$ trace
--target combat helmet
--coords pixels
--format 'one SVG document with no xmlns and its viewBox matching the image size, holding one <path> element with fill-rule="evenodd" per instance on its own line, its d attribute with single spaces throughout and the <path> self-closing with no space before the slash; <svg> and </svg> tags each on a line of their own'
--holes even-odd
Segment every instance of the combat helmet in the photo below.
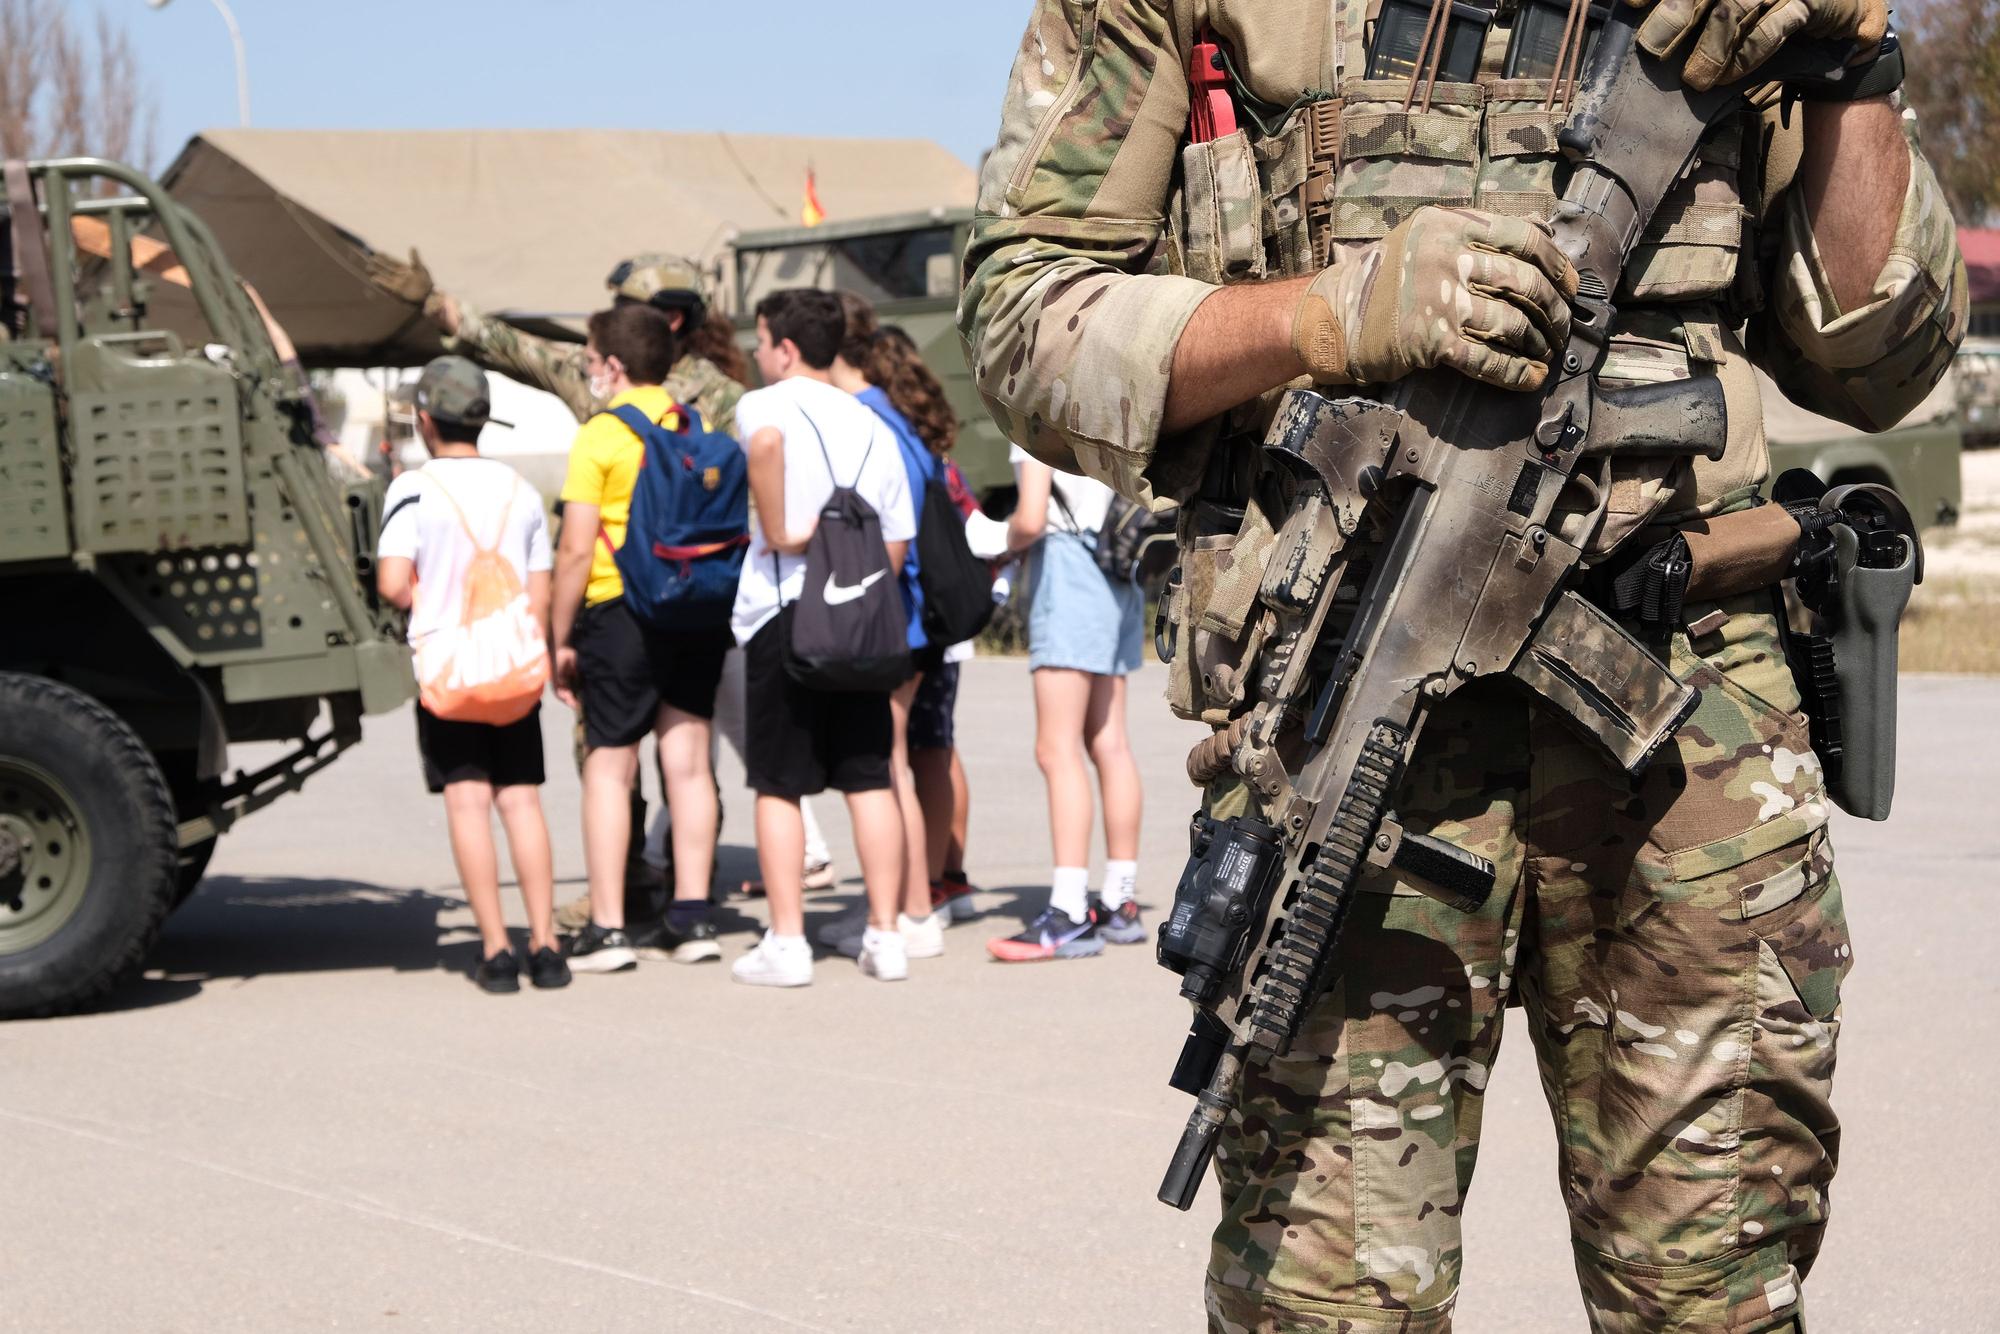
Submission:
<svg viewBox="0 0 2000 1334">
<path fill-rule="evenodd" d="M 686 313 L 686 324 L 691 327 L 701 324 L 706 316 L 708 298 L 700 267 L 695 261 L 677 256 L 649 253 L 621 261 L 607 277 L 607 286 L 617 298 L 647 303 L 663 310 L 680 310 Z"/>
</svg>

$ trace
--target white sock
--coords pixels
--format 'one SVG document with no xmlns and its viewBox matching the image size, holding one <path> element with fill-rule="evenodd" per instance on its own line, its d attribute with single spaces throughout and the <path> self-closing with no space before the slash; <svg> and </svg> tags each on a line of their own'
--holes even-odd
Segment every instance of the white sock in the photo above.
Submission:
<svg viewBox="0 0 2000 1334">
<path fill-rule="evenodd" d="M 783 935 L 767 930 L 765 939 L 767 944 L 772 950 L 783 953 L 802 952 L 810 953 L 810 945 L 804 935 Z"/>
<path fill-rule="evenodd" d="M 886 930 L 869 925 L 864 929 L 863 947 L 864 951 L 872 951 L 892 939 L 901 944 L 900 930 Z"/>
<path fill-rule="evenodd" d="M 1136 860 L 1107 860 L 1104 869 L 1104 876 L 1100 896 L 1108 908 L 1114 911 L 1135 896 L 1137 865 Z"/>
<path fill-rule="evenodd" d="M 1052 869 L 1050 905 L 1076 921 L 1083 921 L 1088 911 L 1088 867 L 1057 867 Z"/>
</svg>

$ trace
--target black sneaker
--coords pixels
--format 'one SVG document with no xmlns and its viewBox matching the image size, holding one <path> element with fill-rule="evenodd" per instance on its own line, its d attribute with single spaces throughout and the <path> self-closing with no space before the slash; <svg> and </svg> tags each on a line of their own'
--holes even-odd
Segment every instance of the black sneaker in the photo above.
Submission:
<svg viewBox="0 0 2000 1334">
<path fill-rule="evenodd" d="M 671 915 L 666 919 L 633 929 L 631 943 L 638 957 L 651 960 L 665 960 L 685 964 L 719 961 L 722 954 L 715 925 L 705 914 L 676 927 Z"/>
<path fill-rule="evenodd" d="M 1098 923 L 1099 934 L 1110 943 L 1121 945 L 1140 944 L 1149 939 L 1150 935 L 1143 921 L 1140 910 L 1135 900 L 1128 900 L 1115 910 L 1108 908 L 1099 895 L 1092 894 L 1089 899 L 1090 908 Z"/>
<path fill-rule="evenodd" d="M 624 930 L 620 928 L 607 928 L 593 922 L 570 940 L 567 958 L 569 970 L 578 973 L 604 973 L 630 970 L 636 967 L 637 957 Z"/>
<path fill-rule="evenodd" d="M 504 948 L 497 953 L 481 960 L 471 974 L 473 980 L 484 991 L 496 994 L 518 992 L 520 970 L 518 961 L 512 950 Z"/>
<path fill-rule="evenodd" d="M 988 942 L 989 953 L 1002 962 L 1022 962 L 1089 957 L 1102 953 L 1104 942 L 1098 931 L 1097 913 L 1087 908 L 1084 920 L 1078 922 L 1051 905 L 1014 937 L 994 939 Z"/>
<path fill-rule="evenodd" d="M 572 975 L 568 964 L 560 953 L 554 949 L 544 946 L 533 953 L 529 960 L 529 972 L 532 985 L 538 989 L 554 989 L 564 987 L 570 983 Z"/>
</svg>

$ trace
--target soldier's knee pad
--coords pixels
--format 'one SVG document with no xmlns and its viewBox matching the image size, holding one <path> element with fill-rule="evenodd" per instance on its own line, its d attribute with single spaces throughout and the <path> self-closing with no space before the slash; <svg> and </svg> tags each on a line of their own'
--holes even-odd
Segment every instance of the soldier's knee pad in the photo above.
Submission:
<svg viewBox="0 0 2000 1334">
<path fill-rule="evenodd" d="M 1784 1334 L 1802 1330 L 1801 1277 L 1784 1243 L 1734 1250 L 1708 1262 L 1673 1266 L 1656 1266 L 1622 1260 L 1579 1243 L 1574 1244 L 1577 1271 L 1594 1334 L 1645 1334 L 1665 1328 L 1727 1332 L 1731 1334 Z"/>
<path fill-rule="evenodd" d="M 1318 1301 L 1266 1289 L 1256 1290 L 1221 1285 L 1211 1277 L 1205 1287 L 1209 1334 L 1282 1334 L 1295 1330 L 1349 1330 L 1365 1334 L 1450 1334 L 1455 1294 L 1447 1296 L 1439 1305 L 1425 1310 L 1375 1307 L 1328 1301 Z"/>
</svg>

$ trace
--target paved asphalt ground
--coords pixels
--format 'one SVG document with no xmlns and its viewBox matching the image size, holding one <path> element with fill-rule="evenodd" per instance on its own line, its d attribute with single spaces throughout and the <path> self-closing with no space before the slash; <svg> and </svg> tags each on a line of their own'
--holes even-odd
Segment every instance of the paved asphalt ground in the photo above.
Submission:
<svg viewBox="0 0 2000 1334">
<path fill-rule="evenodd" d="M 863 980 L 845 960 L 823 961 L 815 986 L 793 994 L 736 987 L 720 968 L 646 964 L 634 975 L 581 978 L 565 993 L 486 997 L 461 976 L 476 946 L 447 853 L 440 806 L 422 793 L 408 717 L 371 721 L 365 746 L 223 843 L 205 889 L 172 921 L 148 973 L 103 1013 L 0 1029 L 0 1329 L 25 1331 L 582 1330 L 1197 1330 L 1201 1282 L 1213 1187 L 1186 1217 L 1152 1201 L 1187 1101 L 1164 1086 L 1185 1014 L 1147 948 L 1117 949 L 1094 961 L 1010 968 L 987 962 L 982 941 L 1039 905 L 1048 852 L 1024 665 L 982 660 L 967 666 L 959 722 L 974 793 L 972 864 L 987 919 L 952 932 L 948 954 L 896 987 Z M 2000 938 L 2000 680 L 1912 679 L 1904 685 L 1905 766 L 1895 820 L 1883 827 L 1841 819 L 1839 853 L 1860 954 L 1849 988 L 1840 1085 L 1847 1130 L 1831 1240 L 1808 1290 L 1816 1333 L 1995 1330 L 2000 1298 L 1995 1221 L 1995 940 Z M 1487 1096 L 1487 1149 L 1466 1217 L 1469 1257 L 1458 1328 L 1476 1334 L 1583 1329 L 1555 1187 L 1552 1134 L 1526 1048 L 1516 1037 Z M 1156 919 L 1179 869 L 1191 792 L 1178 773 L 1191 730 L 1168 719 L 1154 674 L 1138 680 L 1134 712 L 1149 792 L 1141 893 Z M 552 758 L 549 804 L 565 888 L 581 876 L 574 781 Z M 749 806 L 729 760 L 725 876 L 746 874 Z M 750 941 L 755 914 L 730 911 L 730 954 Z M 817 920 L 856 900 L 853 884 L 812 904 Z M 549 707 L 552 756 L 565 756 L 566 713 Z M 843 852 L 846 822 L 831 802 L 823 810 Z"/>
</svg>

